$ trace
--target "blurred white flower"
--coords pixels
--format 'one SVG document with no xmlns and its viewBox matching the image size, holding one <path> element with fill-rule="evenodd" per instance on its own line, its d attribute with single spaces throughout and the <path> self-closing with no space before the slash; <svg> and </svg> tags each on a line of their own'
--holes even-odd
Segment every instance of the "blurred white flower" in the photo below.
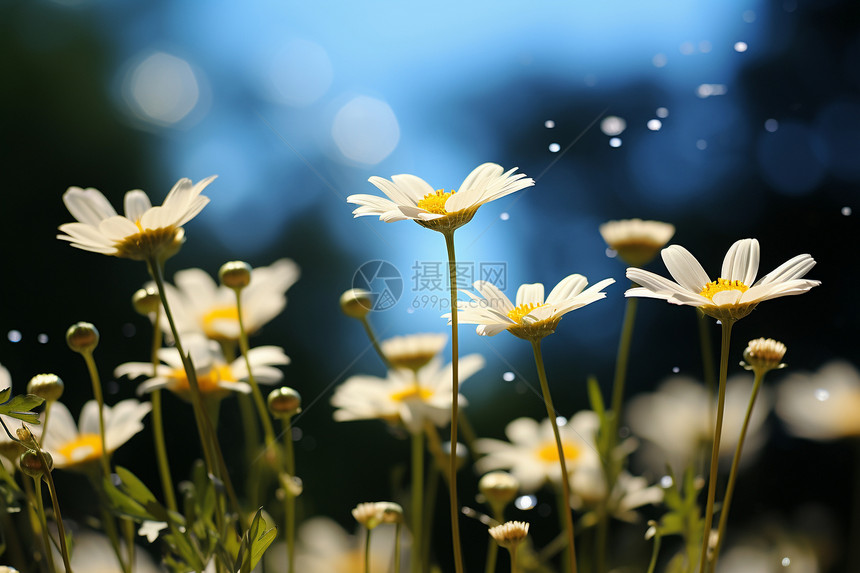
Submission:
<svg viewBox="0 0 860 573">
<path fill-rule="evenodd" d="M 180 332 L 202 332 L 210 338 L 217 340 L 238 340 L 240 333 L 235 291 L 225 286 L 218 285 L 210 275 L 197 267 L 176 272 L 174 276 L 175 286 L 166 285 L 168 299 Z M 244 326 L 250 336 L 281 313 L 287 304 L 286 291 L 299 279 L 300 271 L 297 264 L 290 259 L 283 258 L 266 267 L 257 267 L 252 270 L 250 282 L 240 293 L 242 304 Z M 170 328 L 163 316 L 161 321 L 166 333 Z"/>
<path fill-rule="evenodd" d="M 71 557 L 70 564 L 73 570 L 88 573 L 123 573 L 110 541 L 107 536 L 98 533 L 87 531 L 74 533 L 71 549 Z M 135 558 L 132 569 L 136 573 L 162 573 L 163 569 L 154 563 L 146 550 L 136 545 L 134 553 Z M 57 549 L 52 545 L 55 561 L 60 567 L 63 559 Z"/>
<path fill-rule="evenodd" d="M 609 514 L 618 519 L 631 522 L 637 519 L 635 509 L 645 505 L 662 503 L 664 491 L 659 485 L 648 485 L 648 481 L 643 477 L 637 477 L 624 470 L 619 474 L 616 482 L 607 504 Z M 607 492 L 605 474 L 603 468 L 599 466 L 584 466 L 573 472 L 571 477 L 572 505 L 576 510 L 593 509 L 606 498 Z"/>
<path fill-rule="evenodd" d="M 661 383 L 656 392 L 637 395 L 630 400 L 626 413 L 626 418 L 633 434 L 647 441 L 640 450 L 640 456 L 652 471 L 659 475 L 665 473 L 667 462 L 677 474 L 697 459 L 703 447 L 710 443 L 713 437 L 716 411 L 716 397 L 710 396 L 702 383 L 686 376 L 674 376 Z M 720 457 L 731 457 L 736 447 L 752 390 L 752 376 L 740 374 L 729 378 L 727 382 L 725 411 L 720 448 Z M 748 460 L 755 456 L 766 440 L 764 424 L 771 405 L 771 399 L 766 389 L 761 389 L 751 419 L 741 460 Z"/>
<path fill-rule="evenodd" d="M 153 207 L 147 195 L 142 190 L 133 190 L 126 193 L 124 199 L 125 216 L 120 216 L 102 193 L 92 188 L 70 187 L 63 195 L 64 203 L 77 222 L 63 224 L 58 229 L 64 233 L 56 238 L 71 242 L 72 246 L 85 250 L 137 260 L 162 259 L 174 253 L 184 241 L 184 231 L 181 227 L 199 213 L 209 202 L 209 198 L 200 194 L 206 186 L 214 180 L 214 175 L 195 184 L 185 178 L 179 180 L 167 195 L 162 206 Z"/>
<path fill-rule="evenodd" d="M 368 419 L 381 419 L 391 423 L 403 422 L 411 433 L 421 431 L 426 420 L 442 428 L 450 422 L 453 395 L 451 363 L 443 366 L 442 358 L 436 357 L 416 373 L 405 369 L 390 369 L 387 378 L 363 375 L 352 376 L 337 388 L 331 400 L 332 405 L 338 408 L 333 414 L 336 421 L 346 421 Z M 459 378 L 461 383 L 485 366 L 481 355 L 472 354 L 459 358 Z M 465 406 L 465 398 L 460 395 L 459 403 Z"/>
<path fill-rule="evenodd" d="M 604 240 L 610 248 L 617 252 L 619 257 L 625 262 L 633 266 L 641 266 L 650 262 L 672 237 L 675 232 L 675 227 L 671 224 L 658 221 L 635 219 L 609 221 L 600 225 L 599 230 Z"/>
<path fill-rule="evenodd" d="M 190 354 L 196 370 L 198 386 L 202 395 L 218 398 L 223 398 L 233 391 L 247 394 L 251 392 L 251 386 L 244 382 L 250 376 L 243 356 L 228 364 L 224 359 L 217 342 L 211 341 L 200 335 L 190 335 L 185 338 L 186 351 Z M 144 376 L 150 377 L 138 386 L 136 394 L 141 395 L 157 389 L 167 389 L 186 400 L 190 400 L 190 390 L 189 383 L 179 352 L 174 348 L 160 348 L 157 354 L 163 363 L 157 366 L 156 376 L 152 378 L 152 364 L 140 362 L 125 363 L 117 367 L 114 372 L 115 377 L 127 376 L 132 379 Z M 285 355 L 281 348 L 273 346 L 263 346 L 249 350 L 248 357 L 255 380 L 263 384 L 275 384 L 283 378 L 283 372 L 274 366 L 289 365 L 289 357 Z"/>
<path fill-rule="evenodd" d="M 748 315 L 760 302 L 778 297 L 801 294 L 820 284 L 820 281 L 801 279 L 815 265 L 815 261 L 808 253 L 796 256 L 755 282 L 759 267 L 760 249 L 757 239 L 743 239 L 734 243 L 725 256 L 720 277 L 712 281 L 694 256 L 680 245 L 672 245 L 662 250 L 663 261 L 676 283 L 654 273 L 636 268 L 628 268 L 626 274 L 629 279 L 643 286 L 629 289 L 624 295 L 662 299 L 674 304 L 695 306 L 714 318 L 725 320 L 731 319 L 736 320 Z"/>
<path fill-rule="evenodd" d="M 54 403 L 50 411 L 50 419 L 41 446 L 50 453 L 53 458 L 54 467 L 59 468 L 76 469 L 84 465 L 96 462 L 101 458 L 102 442 L 99 430 L 99 412 L 98 403 L 93 399 L 84 404 L 77 425 L 66 406 L 59 401 Z M 151 410 L 151 403 L 142 403 L 135 399 L 126 399 L 112 407 L 105 405 L 103 411 L 105 430 L 105 448 L 109 455 L 143 429 L 143 419 Z"/>
<path fill-rule="evenodd" d="M 827 363 L 815 373 L 792 373 L 777 388 L 777 400 L 775 410 L 790 432 L 797 436 L 815 440 L 830 440 L 852 436 L 860 436 L 860 374 L 854 366 L 845 361 L 838 360 Z"/>
<path fill-rule="evenodd" d="M 740 541 L 725 548 L 719 559 L 716 569 L 717 573 L 820 573 L 826 569 L 820 563 L 811 539 L 798 534 L 788 533 L 782 523 L 765 521 L 752 530 L 745 531 L 741 536 L 730 536 L 729 541 L 736 539 Z"/>
<path fill-rule="evenodd" d="M 438 355 L 447 343 L 448 338 L 446 334 L 432 333 L 425 333 L 393 337 L 380 342 L 380 349 L 393 368 L 402 368 L 417 370 L 429 363 L 431 359 Z"/>
<path fill-rule="evenodd" d="M 507 470 L 520 481 L 522 492 L 533 493 L 549 481 L 559 485 L 561 477 L 558 451 L 549 418 L 539 421 L 523 417 L 512 421 L 506 426 L 505 433 L 509 441 L 486 438 L 478 439 L 475 444 L 476 451 L 484 455 L 475 464 L 476 470 L 481 473 L 499 469 Z M 599 422 L 597 415 L 591 411 L 580 411 L 563 425 L 558 425 L 568 471 L 574 475 L 583 468 L 600 468 L 600 462 L 594 442 Z"/>
</svg>

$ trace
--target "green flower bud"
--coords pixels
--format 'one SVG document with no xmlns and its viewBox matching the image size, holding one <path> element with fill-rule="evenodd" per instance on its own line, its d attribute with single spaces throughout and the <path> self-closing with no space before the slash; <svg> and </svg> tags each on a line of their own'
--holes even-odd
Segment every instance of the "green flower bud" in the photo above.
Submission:
<svg viewBox="0 0 860 573">
<path fill-rule="evenodd" d="M 99 332 L 93 324 L 85 322 L 79 322 L 67 329 L 66 337 L 67 345 L 74 351 L 80 353 L 85 353 L 92 352 L 97 346 L 99 342 Z"/>
<path fill-rule="evenodd" d="M 57 400 L 62 396 L 64 389 L 64 383 L 57 375 L 48 373 L 44 374 L 39 374 L 31 378 L 27 387 L 27 393 L 35 395 L 42 398 L 47 402 L 53 402 Z"/>
<path fill-rule="evenodd" d="M 287 387 L 282 387 L 272 391 L 268 396 L 268 409 L 273 416 L 279 418 L 288 418 L 301 412 L 301 398 L 298 392 L 291 388 Z"/>
<path fill-rule="evenodd" d="M 241 261 L 231 261 L 222 265 L 219 271 L 219 278 L 222 284 L 227 287 L 236 290 L 240 290 L 248 286 L 251 280 L 252 268 L 248 263 Z"/>
</svg>

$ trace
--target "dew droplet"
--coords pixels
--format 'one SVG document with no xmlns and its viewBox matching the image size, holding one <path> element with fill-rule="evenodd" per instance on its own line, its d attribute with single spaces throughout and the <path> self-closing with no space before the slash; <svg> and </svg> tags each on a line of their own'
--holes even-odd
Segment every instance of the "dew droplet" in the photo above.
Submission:
<svg viewBox="0 0 860 573">
<path fill-rule="evenodd" d="M 822 403 L 830 398 L 830 392 L 823 388 L 819 388 L 814 391 L 815 398 Z"/>
<path fill-rule="evenodd" d="M 652 131 L 656 131 L 660 130 L 662 126 L 662 122 L 658 119 L 651 119 L 646 124 L 648 129 Z"/>
<path fill-rule="evenodd" d="M 652 59 L 652 63 L 655 67 L 660 68 L 665 67 L 667 63 L 667 59 L 666 55 L 662 53 L 657 53 L 659 54 L 654 55 Z"/>
<path fill-rule="evenodd" d="M 748 48 L 748 44 L 747 43 L 742 41 L 739 41 L 734 44 L 734 50 L 739 53 L 746 52 Z"/>
<path fill-rule="evenodd" d="M 772 118 L 766 120 L 764 124 L 765 130 L 772 133 L 778 130 L 779 124 L 777 120 Z"/>
<path fill-rule="evenodd" d="M 672 368 L 672 372 L 677 374 L 678 373 L 680 372 L 680 368 L 677 366 L 676 366 Z"/>
<path fill-rule="evenodd" d="M 744 22 L 749 23 L 753 23 L 756 19 L 756 15 L 754 11 L 752 10 L 746 10 L 745 12 L 744 10 L 742 17 Z"/>
<path fill-rule="evenodd" d="M 552 120 L 546 120 L 544 124 L 545 128 L 550 129 L 554 128 L 555 126 L 555 122 Z"/>
<path fill-rule="evenodd" d="M 502 212 L 499 216 L 500 220 L 505 221 L 509 220 L 510 218 L 510 214 L 506 212 Z"/>
<path fill-rule="evenodd" d="M 607 116 L 601 121 L 600 128 L 603 133 L 608 136 L 616 136 L 621 134 L 626 128 L 626 120 L 617 116 Z"/>
<path fill-rule="evenodd" d="M 664 475 L 660 480 L 660 486 L 664 488 L 668 488 L 672 486 L 673 485 L 673 481 L 672 477 L 668 475 Z"/>
<path fill-rule="evenodd" d="M 559 144 L 557 143 L 551 143 L 548 147 L 548 148 L 550 152 L 555 153 L 559 152 L 561 148 Z"/>
<path fill-rule="evenodd" d="M 37 341 L 42 344 L 46 344 L 49 340 L 49 339 L 48 335 L 44 333 L 40 333 L 37 337 Z"/>
<path fill-rule="evenodd" d="M 508 371 L 508 372 L 503 373 L 502 377 L 504 381 L 509 382 L 511 382 L 515 380 L 515 374 L 512 372 Z"/>
<path fill-rule="evenodd" d="M 515 508 L 522 510 L 530 510 L 534 508 L 537 502 L 536 496 L 530 495 L 524 495 L 517 498 L 514 502 Z"/>
<path fill-rule="evenodd" d="M 841 214 L 844 216 L 850 216 L 852 213 L 852 208 L 848 206 L 846 206 L 841 209 Z"/>
<path fill-rule="evenodd" d="M 559 427 L 561 427 L 567 425 L 568 421 L 569 420 L 565 417 L 561 416 L 557 416 L 556 418 L 556 422 Z"/>
<path fill-rule="evenodd" d="M 22 335 L 20 331 L 16 330 L 10 330 L 7 335 L 8 340 L 13 343 L 16 343 L 21 341 L 22 337 Z"/>
<path fill-rule="evenodd" d="M 784 557 L 781 561 L 781 565 L 784 567 L 789 567 L 791 563 L 791 561 L 789 557 Z"/>
<path fill-rule="evenodd" d="M 698 97 L 703 99 L 709 97 L 723 95 L 727 93 L 727 86 L 724 84 L 713 84 L 705 83 L 699 85 L 697 88 L 696 93 Z"/>
<path fill-rule="evenodd" d="M 617 257 L 617 251 L 611 248 L 606 248 L 605 252 L 606 256 L 610 258 L 614 258 Z"/>
<path fill-rule="evenodd" d="M 622 141 L 619 137 L 614 137 L 610 139 L 609 144 L 611 147 L 616 148 L 620 147 L 622 145 Z"/>
<path fill-rule="evenodd" d="M 705 150 L 708 146 L 708 145 L 707 141 L 703 139 L 699 139 L 698 141 L 697 139 L 696 145 L 697 149 L 701 150 Z"/>
<path fill-rule="evenodd" d="M 661 107 L 657 108 L 656 113 L 657 117 L 662 119 L 668 117 L 669 113 L 668 109 L 665 107 Z"/>
</svg>

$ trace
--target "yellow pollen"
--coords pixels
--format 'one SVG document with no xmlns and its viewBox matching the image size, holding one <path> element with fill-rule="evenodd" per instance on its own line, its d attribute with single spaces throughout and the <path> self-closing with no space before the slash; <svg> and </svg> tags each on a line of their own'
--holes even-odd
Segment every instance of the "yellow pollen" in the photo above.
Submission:
<svg viewBox="0 0 860 573">
<path fill-rule="evenodd" d="M 522 324 L 523 317 L 536 309 L 547 305 L 542 303 L 538 304 L 534 303 L 526 303 L 516 307 L 507 313 L 507 316 L 518 324 Z"/>
<path fill-rule="evenodd" d="M 433 391 L 418 385 L 414 385 L 410 387 L 396 392 L 394 392 L 390 395 L 391 399 L 395 401 L 402 402 L 413 399 L 417 399 L 421 401 L 425 401 L 433 395 Z"/>
<path fill-rule="evenodd" d="M 214 324 L 219 321 L 230 321 L 238 323 L 239 316 L 236 306 L 222 306 L 213 308 L 203 315 L 202 320 L 204 332 L 209 338 L 222 338 L 223 334 L 216 330 Z"/>
<path fill-rule="evenodd" d="M 429 193 L 417 203 L 417 207 L 434 214 L 447 215 L 448 213 L 445 208 L 445 205 L 448 199 L 453 195 L 455 191 L 445 192 L 442 188 L 433 193 Z"/>
<path fill-rule="evenodd" d="M 729 280 L 721 278 L 716 279 L 718 280 L 707 283 L 700 293 L 700 295 L 712 300 L 714 295 L 720 292 L 731 290 L 736 290 L 742 292 L 748 291 L 749 287 L 738 280 Z"/>
<path fill-rule="evenodd" d="M 555 442 L 550 442 L 540 447 L 537 452 L 537 457 L 544 462 L 559 462 L 558 450 Z M 580 454 L 579 448 L 568 442 L 562 442 L 562 447 L 564 454 L 565 460 L 574 460 L 578 458 Z"/>
<path fill-rule="evenodd" d="M 81 434 L 74 440 L 63 444 L 56 452 L 74 463 L 82 463 L 100 458 L 102 451 L 102 442 L 99 434 Z M 86 448 L 90 450 L 84 457 L 79 454 L 76 458 L 75 453 Z"/>
<path fill-rule="evenodd" d="M 204 373 L 198 372 L 197 377 L 198 386 L 201 393 L 205 394 L 224 390 L 218 386 L 219 381 L 236 382 L 228 365 L 218 365 L 214 366 Z M 173 371 L 170 376 L 173 382 L 170 386 L 171 390 L 178 393 L 186 393 L 190 392 L 190 386 L 185 370 L 180 368 Z"/>
</svg>

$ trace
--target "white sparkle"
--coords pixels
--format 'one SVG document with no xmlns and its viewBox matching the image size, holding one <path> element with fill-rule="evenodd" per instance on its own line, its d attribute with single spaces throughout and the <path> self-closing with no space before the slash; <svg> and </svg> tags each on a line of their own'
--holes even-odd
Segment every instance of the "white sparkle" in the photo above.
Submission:
<svg viewBox="0 0 860 573">
<path fill-rule="evenodd" d="M 616 258 L 617 256 L 617 251 L 611 248 L 606 248 L 605 253 L 608 258 Z"/>
<path fill-rule="evenodd" d="M 556 153 L 560 151 L 561 147 L 558 143 L 551 143 L 548 147 L 549 151 L 553 153 Z"/>
<path fill-rule="evenodd" d="M 537 502 L 537 498 L 532 495 L 524 495 L 517 498 L 514 502 L 515 508 L 522 510 L 529 510 L 534 508 Z"/>
<path fill-rule="evenodd" d="M 841 214 L 844 216 L 850 216 L 852 213 L 852 208 L 848 206 L 846 206 L 841 209 Z"/>
<path fill-rule="evenodd" d="M 672 486 L 673 484 L 673 480 L 671 476 L 668 475 L 664 475 L 660 480 L 660 486 L 664 488 L 668 488 Z"/>
<path fill-rule="evenodd" d="M 672 368 L 672 372 L 674 373 L 678 373 L 680 372 L 680 368 L 677 366 L 676 366 Z"/>
<path fill-rule="evenodd" d="M 569 420 L 565 417 L 561 416 L 556 416 L 556 421 L 557 425 L 561 427 L 567 425 L 568 421 Z"/>
<path fill-rule="evenodd" d="M 669 113 L 668 109 L 665 107 L 661 107 L 656 109 L 656 114 L 658 118 L 664 118 L 668 117 Z"/>
<path fill-rule="evenodd" d="M 550 129 L 554 128 L 556 124 L 555 123 L 553 120 L 546 120 L 544 124 L 545 128 Z"/>
<path fill-rule="evenodd" d="M 657 53 L 652 59 L 652 63 L 655 67 L 660 68 L 665 67 L 667 63 L 667 59 L 666 55 L 662 53 Z"/>
<path fill-rule="evenodd" d="M 605 135 L 612 136 L 620 135 L 626 128 L 626 120 L 617 116 L 607 116 L 601 121 L 600 128 Z"/>
<path fill-rule="evenodd" d="M 772 133 L 776 131 L 779 126 L 779 122 L 775 119 L 770 118 L 766 120 L 764 124 L 765 130 Z"/>
<path fill-rule="evenodd" d="M 748 46 L 746 42 L 741 41 L 734 43 L 734 50 L 737 52 L 746 52 L 748 48 Z"/>
<path fill-rule="evenodd" d="M 648 129 L 652 131 L 657 131 L 661 129 L 662 127 L 662 122 L 658 119 L 651 119 L 646 124 Z"/>
<path fill-rule="evenodd" d="M 622 145 L 622 141 L 619 137 L 614 137 L 610 139 L 609 143 L 611 147 L 616 148 L 620 147 Z"/>
<path fill-rule="evenodd" d="M 781 565 L 784 567 L 786 567 L 790 566 L 791 562 L 790 558 L 788 557 L 784 557 L 781 561 Z"/>
<path fill-rule="evenodd" d="M 823 402 L 829 399 L 830 395 L 829 391 L 823 388 L 817 388 L 814 393 L 816 400 Z"/>
<path fill-rule="evenodd" d="M 509 220 L 510 218 L 510 214 L 506 212 L 502 212 L 499 216 L 500 220 L 505 221 Z"/>
<path fill-rule="evenodd" d="M 48 335 L 44 333 L 40 333 L 37 337 L 38 342 L 42 344 L 46 344 L 49 340 L 49 339 Z"/>
<path fill-rule="evenodd" d="M 508 371 L 508 372 L 503 373 L 502 377 L 504 381 L 508 382 L 512 382 L 515 378 L 515 374 L 512 372 Z"/>
<path fill-rule="evenodd" d="M 16 343 L 22 340 L 22 335 L 20 331 L 16 330 L 10 330 L 7 335 L 7 337 L 10 342 Z"/>
<path fill-rule="evenodd" d="M 701 150 L 705 150 L 708 146 L 708 145 L 707 141 L 703 139 L 699 139 L 698 141 L 697 139 L 696 145 L 697 149 Z"/>
</svg>

